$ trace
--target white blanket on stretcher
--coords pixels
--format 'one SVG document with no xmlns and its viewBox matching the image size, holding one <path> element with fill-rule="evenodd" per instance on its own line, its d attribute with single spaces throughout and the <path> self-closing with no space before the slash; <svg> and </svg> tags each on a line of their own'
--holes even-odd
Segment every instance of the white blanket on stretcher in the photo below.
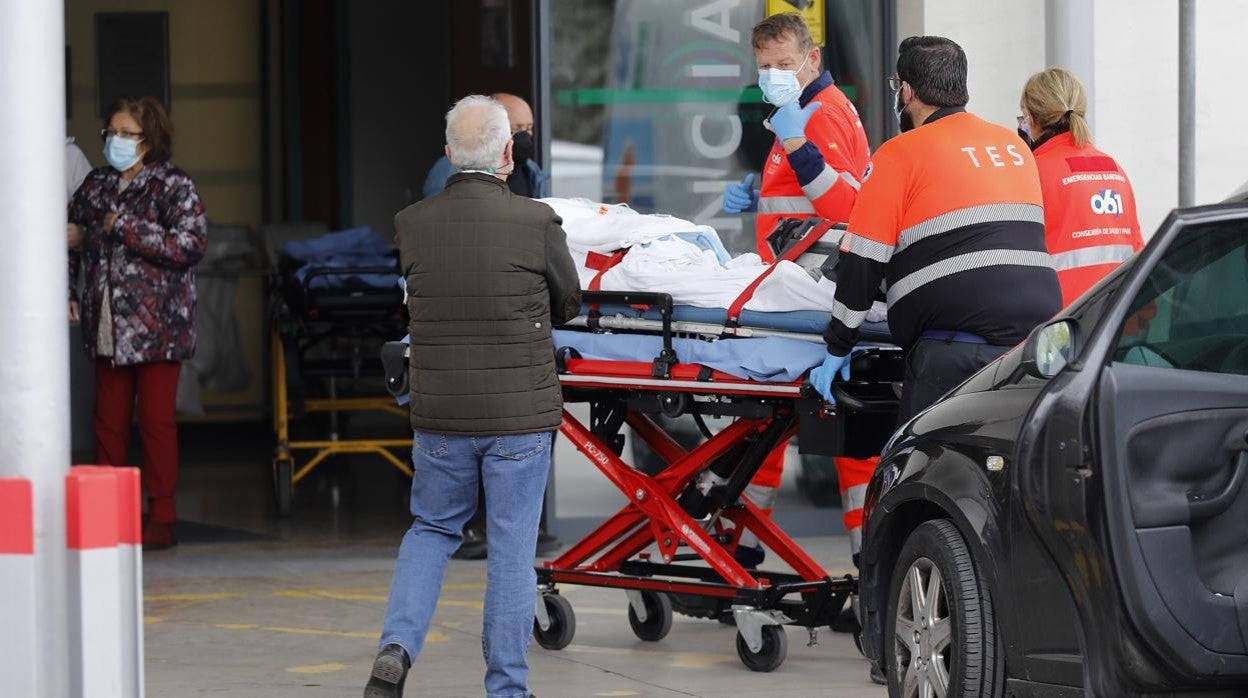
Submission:
<svg viewBox="0 0 1248 698">
<path fill-rule="evenodd" d="M 713 249 L 720 260 L 726 262 L 730 258 L 714 228 L 664 214 L 642 214 L 623 204 L 607 204 L 584 199 L 544 198 L 540 200 L 553 208 L 562 219 L 570 250 L 583 260 L 587 252 L 609 253 L 662 237 L 675 235 L 690 239 L 698 239 L 707 249 Z"/>
<path fill-rule="evenodd" d="M 589 252 L 604 253 L 630 248 L 623 260 L 602 275 L 599 288 L 605 291 L 661 292 L 672 294 L 675 304 L 709 308 L 728 308 L 767 267 L 756 253 L 730 258 L 715 229 L 670 216 L 639 213 L 623 205 L 604 204 L 581 199 L 542 199 L 561 216 L 572 256 L 577 265 L 583 289 L 600 273 L 586 265 Z M 821 278 L 817 280 L 794 262 L 781 261 L 756 289 L 744 309 L 761 312 L 816 311 L 831 312 L 836 283 Z M 884 305 L 878 302 L 866 318 L 870 322 L 882 322 L 887 314 Z"/>
</svg>

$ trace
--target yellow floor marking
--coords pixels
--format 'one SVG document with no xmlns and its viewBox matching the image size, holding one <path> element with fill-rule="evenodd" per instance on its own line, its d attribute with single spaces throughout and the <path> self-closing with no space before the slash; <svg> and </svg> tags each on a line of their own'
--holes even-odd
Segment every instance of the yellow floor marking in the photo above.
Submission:
<svg viewBox="0 0 1248 698">
<path fill-rule="evenodd" d="M 620 698 L 630 696 L 639 696 L 640 693 L 629 691 L 608 691 L 595 694 L 596 697 L 603 698 Z"/>
<path fill-rule="evenodd" d="M 155 624 L 163 622 L 163 618 L 152 616 L 144 616 L 144 624 Z"/>
<path fill-rule="evenodd" d="M 286 672 L 298 674 L 321 674 L 337 672 L 349 668 L 348 665 L 340 663 L 328 663 L 326 664 L 289 667 L 285 669 Z"/>
<path fill-rule="evenodd" d="M 304 635 L 352 638 L 376 638 L 379 634 L 374 631 L 338 631 L 310 628 L 301 628 L 274 626 L 262 626 L 255 624 L 215 624 L 215 628 L 231 630 L 257 630 L 267 632 Z M 429 630 L 426 639 L 426 643 L 437 643 L 446 642 L 450 639 L 444 634 L 435 630 Z"/>
<path fill-rule="evenodd" d="M 384 602 L 388 599 L 384 591 L 371 593 L 363 592 L 323 590 L 305 590 L 293 589 L 275 592 L 275 596 L 294 598 L 317 598 L 354 601 L 377 601 Z"/>
<path fill-rule="evenodd" d="M 596 615 L 627 616 L 627 608 L 622 609 L 616 608 L 606 608 L 586 607 L 574 606 L 574 613 L 579 615 L 581 614 Z"/>
<path fill-rule="evenodd" d="M 484 603 L 480 601 L 476 601 L 449 599 L 441 599 L 437 602 L 439 606 L 447 606 L 471 608 L 477 610 L 483 610 L 484 606 Z"/>
<path fill-rule="evenodd" d="M 379 634 L 371 631 L 362 631 L 352 632 L 305 628 L 298 628 L 274 626 L 261 626 L 259 630 L 270 632 L 307 635 L 355 638 L 374 638 Z"/>
<path fill-rule="evenodd" d="M 375 594 L 379 593 L 384 594 L 388 592 L 388 587 L 349 587 L 347 588 L 321 589 L 293 589 L 296 591 L 322 591 L 348 593 Z"/>
<path fill-rule="evenodd" d="M 665 658 L 669 660 L 668 665 L 675 668 L 708 668 L 718 664 L 738 662 L 738 658 L 734 655 L 691 652 L 642 650 L 625 648 L 615 648 L 599 647 L 573 644 L 564 649 L 567 652 L 606 655 L 631 656 L 648 656 Z"/>
<path fill-rule="evenodd" d="M 273 592 L 275 596 L 294 598 L 323 598 L 339 600 L 364 601 L 386 601 L 388 597 L 388 588 L 345 588 L 343 589 L 290 589 Z M 442 586 L 444 591 L 463 591 L 484 590 L 487 586 L 483 583 L 447 583 Z"/>
<path fill-rule="evenodd" d="M 145 596 L 143 601 L 148 602 L 183 601 L 197 601 L 220 600 L 242 597 L 244 594 L 236 592 L 223 592 L 221 593 L 181 593 L 158 595 Z"/>
</svg>

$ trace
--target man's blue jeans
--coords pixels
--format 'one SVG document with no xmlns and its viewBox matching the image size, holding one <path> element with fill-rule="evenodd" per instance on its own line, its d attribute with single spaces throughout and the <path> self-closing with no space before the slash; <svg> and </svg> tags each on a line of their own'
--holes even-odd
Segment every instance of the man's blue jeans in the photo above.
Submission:
<svg viewBox="0 0 1248 698">
<path fill-rule="evenodd" d="M 380 645 L 398 644 L 414 662 L 421 650 L 437 604 L 448 560 L 461 543 L 463 527 L 476 510 L 479 477 L 483 481 L 486 498 L 488 554 L 488 569 L 483 622 L 483 652 L 486 664 L 485 687 L 489 698 L 527 698 L 527 653 L 533 628 L 537 578 L 533 568 L 540 515 L 550 466 L 553 432 L 490 436 L 464 436 L 415 432 L 413 452 L 414 475 L 411 493 L 412 525 L 401 543 Z"/>
</svg>

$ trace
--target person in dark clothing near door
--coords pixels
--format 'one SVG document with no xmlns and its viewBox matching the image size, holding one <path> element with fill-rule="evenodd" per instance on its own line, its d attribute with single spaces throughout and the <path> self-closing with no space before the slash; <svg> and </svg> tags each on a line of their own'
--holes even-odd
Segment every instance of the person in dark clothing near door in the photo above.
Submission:
<svg viewBox="0 0 1248 698">
<path fill-rule="evenodd" d="M 542 170 L 536 160 L 536 132 L 534 115 L 530 106 L 523 98 L 509 93 L 496 93 L 491 96 L 506 109 L 512 133 L 515 168 L 507 177 L 507 185 L 514 193 L 533 198 L 550 197 L 550 174 Z M 444 155 L 430 168 L 422 187 L 423 198 L 428 198 L 442 191 L 450 178 L 457 170 Z"/>
<path fill-rule="evenodd" d="M 529 697 L 527 655 L 533 625 L 536 583 L 533 560 L 555 429 L 561 424 L 562 404 L 550 329 L 574 317 L 580 309 L 579 281 L 559 218 L 548 205 L 512 193 L 505 180 L 514 167 L 512 136 L 505 109 L 490 97 L 468 96 L 456 104 L 447 115 L 447 156 L 459 172 L 451 177 L 444 192 L 405 209 L 395 219 L 401 264 L 409 292 L 411 421 L 414 432 L 411 507 L 414 520 L 400 547 L 378 654 L 364 694 L 366 698 L 401 697 L 408 667 L 420 652 L 434 613 L 449 558 L 460 545 L 463 527 L 476 510 L 478 482 L 484 485 L 490 535 L 483 635 L 488 698 Z"/>
<path fill-rule="evenodd" d="M 885 281 L 889 322 L 895 342 L 908 350 L 900 413 L 903 422 L 930 406 L 947 392 L 1026 337 L 1034 327 L 1061 310 L 1061 292 L 1046 245 L 1041 191 L 1033 154 L 1015 132 L 967 113 L 967 60 L 961 47 L 945 37 L 908 37 L 900 46 L 896 75 L 891 80 L 903 133 L 882 145 L 873 158 L 873 171 L 863 184 L 842 243 L 832 318 L 824 335 L 829 353 L 822 366 L 811 372 L 811 383 L 831 401 L 830 383 L 838 372 L 848 379 L 850 355 L 858 329 Z"/>
</svg>

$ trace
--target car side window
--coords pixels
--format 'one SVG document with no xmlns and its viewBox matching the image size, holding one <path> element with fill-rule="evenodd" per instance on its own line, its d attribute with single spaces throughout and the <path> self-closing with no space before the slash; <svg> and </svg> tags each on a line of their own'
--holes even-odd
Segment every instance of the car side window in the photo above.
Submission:
<svg viewBox="0 0 1248 698">
<path fill-rule="evenodd" d="M 1150 273 L 1143 288 L 1132 302 L 1126 319 L 1119 331 L 1115 360 L 1122 363 L 1208 372 L 1248 375 L 1248 221 L 1239 220 L 1191 226 L 1174 240 L 1158 265 Z"/>
</svg>

